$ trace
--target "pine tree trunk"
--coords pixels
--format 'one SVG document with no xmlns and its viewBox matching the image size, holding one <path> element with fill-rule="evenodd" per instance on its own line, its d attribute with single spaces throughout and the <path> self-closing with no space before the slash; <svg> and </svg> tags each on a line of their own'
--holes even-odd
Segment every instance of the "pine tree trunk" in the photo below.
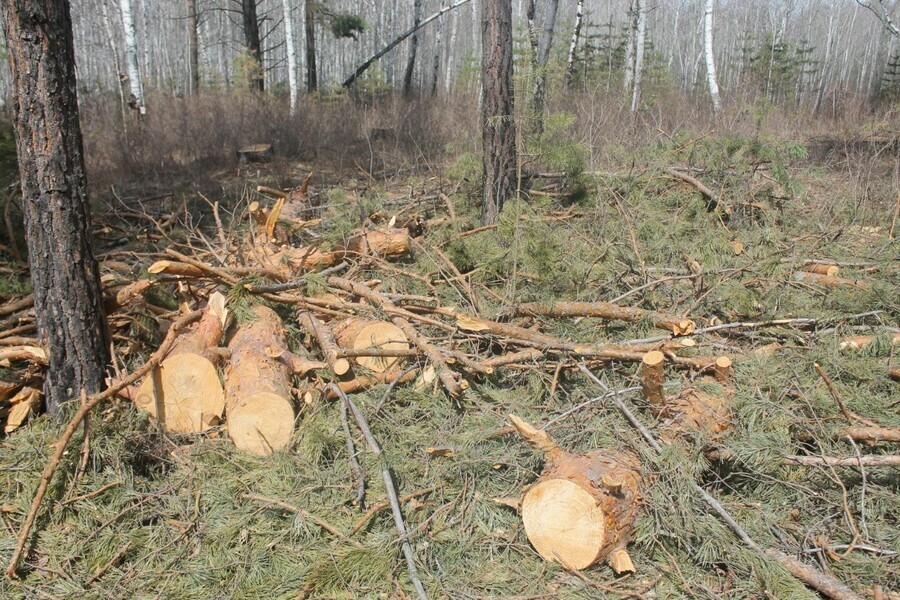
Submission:
<svg viewBox="0 0 900 600">
<path fill-rule="evenodd" d="M 189 90 L 192 94 L 196 93 L 199 88 L 200 83 L 199 62 L 199 40 L 198 35 L 199 19 L 197 7 L 197 0 L 186 0 L 188 13 L 187 24 L 189 44 L 189 67 L 190 69 Z"/>
<path fill-rule="evenodd" d="M 575 23 L 567 57 L 565 77 L 565 88 L 569 88 L 572 82 L 574 71 L 575 52 L 579 41 L 582 23 L 584 0 L 579 0 L 576 6 Z"/>
<path fill-rule="evenodd" d="M 704 15 L 704 37 L 707 80 L 713 108 L 713 115 L 718 116 L 721 106 L 716 70 L 713 52 L 712 28 L 713 24 L 713 0 L 705 0 Z"/>
<path fill-rule="evenodd" d="M 307 77 L 307 90 L 309 94 L 315 93 L 318 87 L 316 57 L 315 32 L 315 21 L 314 4 L 313 0 L 306 0 L 305 5 L 305 41 L 306 55 Z"/>
<path fill-rule="evenodd" d="M 405 96 L 410 96 L 412 89 L 412 83 L 418 44 L 418 37 L 417 33 L 413 33 L 410 42 L 409 53 L 404 76 L 403 91 Z M 421 19 L 421 0 L 414 0 L 413 7 L 413 27 L 415 28 L 419 26 Z"/>
<path fill-rule="evenodd" d="M 119 2 L 123 25 L 125 53 L 125 64 L 130 86 L 131 94 L 129 105 L 143 115 L 146 111 L 143 93 L 140 70 L 138 64 L 137 43 L 132 0 L 121 0 Z"/>
<path fill-rule="evenodd" d="M 245 46 L 250 62 L 249 81 L 251 88 L 260 92 L 264 91 L 264 80 L 262 62 L 261 45 L 256 0 L 241 0 L 242 26 Z"/>
<path fill-rule="evenodd" d="M 292 13 L 290 5 L 290 0 L 282 0 L 283 15 L 285 27 L 285 38 L 287 58 L 289 92 L 290 98 L 290 109 L 291 115 L 295 114 L 298 97 L 297 66 L 296 48 L 294 39 Z"/>
<path fill-rule="evenodd" d="M 514 121 L 513 87 L 512 11 L 511 0 L 483 0 L 482 25 L 482 113 L 484 166 L 482 215 L 484 224 L 495 224 L 505 201 L 515 193 L 517 156 L 516 151 L 516 129 Z"/>
<path fill-rule="evenodd" d="M 79 397 L 80 392 L 95 393 L 104 387 L 105 368 L 109 361 L 109 338 L 102 306 L 98 269 L 91 242 L 91 224 L 86 185 L 76 89 L 75 60 L 69 3 L 64 0 L 3 0 L 0 4 L 3 13 L 15 107 L 14 112 L 25 226 L 28 243 L 36 318 L 40 338 L 49 356 L 49 368 L 44 387 L 48 412 L 57 413 L 62 402 Z"/>
</svg>

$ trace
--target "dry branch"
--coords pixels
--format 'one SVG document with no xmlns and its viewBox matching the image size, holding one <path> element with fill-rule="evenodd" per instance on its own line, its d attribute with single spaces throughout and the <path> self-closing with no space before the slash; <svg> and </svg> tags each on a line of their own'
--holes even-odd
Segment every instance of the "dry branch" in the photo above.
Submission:
<svg viewBox="0 0 900 600">
<path fill-rule="evenodd" d="M 338 351 L 340 356 L 348 356 L 347 350 L 370 352 L 366 354 L 360 353 L 355 355 L 355 362 L 365 368 L 375 372 L 384 372 L 396 368 L 402 356 L 416 355 L 417 351 L 411 351 L 407 338 L 402 330 L 392 323 L 371 320 L 354 317 L 336 324 L 334 328 L 335 339 L 342 349 Z"/>
<path fill-rule="evenodd" d="M 552 304 L 530 303 L 517 306 L 514 312 L 518 315 L 554 317 L 596 317 L 613 320 L 621 320 L 633 322 L 649 319 L 657 327 L 671 331 L 676 335 L 687 335 L 693 332 L 696 328 L 694 321 L 673 315 L 631 307 L 624 307 L 606 302 L 556 302 Z"/>
<path fill-rule="evenodd" d="M 350 362 L 345 358 L 340 357 L 339 353 L 339 349 L 333 333 L 326 325 L 313 315 L 308 312 L 302 312 L 298 314 L 298 320 L 300 324 L 307 332 L 312 337 L 317 341 L 330 368 L 336 375 L 340 376 L 346 374 L 350 369 Z"/>
<path fill-rule="evenodd" d="M 672 167 L 668 167 L 663 170 L 668 174 L 692 186 L 699 191 L 706 201 L 708 211 L 712 211 L 719 207 L 720 202 L 715 193 L 710 188 L 694 177 Z M 725 213 L 729 212 L 726 206 Z"/>
</svg>

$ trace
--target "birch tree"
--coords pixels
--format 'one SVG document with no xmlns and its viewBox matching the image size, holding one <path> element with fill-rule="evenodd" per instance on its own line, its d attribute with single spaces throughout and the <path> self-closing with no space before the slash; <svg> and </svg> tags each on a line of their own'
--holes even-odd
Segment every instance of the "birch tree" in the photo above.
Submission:
<svg viewBox="0 0 900 600">
<path fill-rule="evenodd" d="M 706 65 L 707 81 L 712 103 L 714 116 L 718 116 L 721 106 L 718 83 L 716 73 L 716 69 L 713 52 L 713 6 L 714 0 L 705 0 L 704 13 L 704 50 Z"/>
<path fill-rule="evenodd" d="M 638 110 L 642 89 L 644 56 L 645 52 L 646 22 L 647 13 L 646 0 L 636 0 L 637 13 L 634 70 L 634 82 L 631 103 L 631 112 L 634 113 Z"/>
<path fill-rule="evenodd" d="M 411 36 L 410 41 L 408 58 L 404 75 L 403 86 L 403 91 L 405 95 L 410 96 L 411 91 L 418 44 L 418 38 L 417 29 L 421 21 L 421 0 L 413 0 L 413 28 L 417 30 Z"/>
<path fill-rule="evenodd" d="M 576 7 L 575 18 L 573 33 L 571 38 L 567 55 L 564 85 L 567 90 L 571 85 L 574 73 L 574 69 L 575 55 L 579 40 L 581 31 L 584 6 L 584 0 L 578 0 Z"/>
<path fill-rule="evenodd" d="M 128 104 L 142 115 L 146 113 L 142 82 L 138 61 L 137 43 L 132 0 L 119 0 L 119 5 L 123 26 L 123 37 L 125 50 L 124 54 L 126 71 L 129 82 L 131 94 Z"/>
<path fill-rule="evenodd" d="M 298 97 L 297 64 L 296 48 L 294 38 L 292 12 L 290 4 L 290 0 L 282 0 L 282 4 L 287 61 L 288 80 L 290 103 L 290 112 L 292 116 L 296 111 Z"/>
<path fill-rule="evenodd" d="M 535 123 L 535 131 L 540 134 L 543 130 L 543 116 L 546 80 L 546 71 L 555 25 L 558 8 L 559 0 L 549 0 L 538 44 L 536 59 L 536 68 L 535 83 L 533 95 L 533 104 Z"/>
</svg>

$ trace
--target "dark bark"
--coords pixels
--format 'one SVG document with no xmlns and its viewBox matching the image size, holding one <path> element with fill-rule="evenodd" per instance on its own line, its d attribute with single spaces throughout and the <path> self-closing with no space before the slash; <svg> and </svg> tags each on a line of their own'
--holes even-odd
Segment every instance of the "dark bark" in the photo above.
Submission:
<svg viewBox="0 0 900 600">
<path fill-rule="evenodd" d="M 257 0 L 241 0 L 242 25 L 246 50 L 251 61 L 250 78 L 251 87 L 261 92 L 264 91 L 264 80 L 259 25 L 257 13 Z"/>
<path fill-rule="evenodd" d="M 533 93 L 534 126 L 535 132 L 539 134 L 543 132 L 543 118 L 546 82 L 546 72 L 554 31 L 559 0 L 548 0 L 542 31 L 537 50 L 535 64 L 535 85 Z"/>
<path fill-rule="evenodd" d="M 482 216 L 485 224 L 495 223 L 505 201 L 515 194 L 517 157 L 516 148 L 516 129 L 514 121 L 513 87 L 512 9 L 510 0 L 483 0 L 482 44 L 483 48 L 482 69 L 482 109 L 484 172 Z"/>
<path fill-rule="evenodd" d="M 307 72 L 307 90 L 310 94 L 315 92 L 318 86 L 317 79 L 316 53 L 315 38 L 315 17 L 313 0 L 306 0 L 305 7 L 305 41 Z"/>
<path fill-rule="evenodd" d="M 109 361 L 109 338 L 102 306 L 97 262 L 92 250 L 90 213 L 87 195 L 77 97 L 73 38 L 69 3 L 65 0 L 0 0 L 4 21 L 14 99 L 15 131 L 36 318 L 40 340 L 49 356 L 49 367 L 44 387 L 48 411 L 55 414 L 64 401 L 100 391 L 104 386 L 105 369 Z"/>
<path fill-rule="evenodd" d="M 403 91 L 406 96 L 410 96 L 412 89 L 412 82 L 417 51 L 418 41 L 418 36 L 415 32 L 410 39 L 409 53 L 404 76 Z M 413 9 L 413 28 L 417 29 L 421 21 L 421 0 L 414 0 Z"/>
<path fill-rule="evenodd" d="M 189 45 L 189 63 L 190 71 L 189 90 L 193 95 L 199 88 L 200 81 L 199 64 L 198 16 L 197 5 L 197 0 L 186 0 L 188 15 L 187 22 Z"/>
</svg>

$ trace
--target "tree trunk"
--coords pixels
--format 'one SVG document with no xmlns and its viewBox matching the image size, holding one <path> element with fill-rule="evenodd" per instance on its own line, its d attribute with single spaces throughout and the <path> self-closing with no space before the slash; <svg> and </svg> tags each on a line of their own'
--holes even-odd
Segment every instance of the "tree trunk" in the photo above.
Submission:
<svg viewBox="0 0 900 600">
<path fill-rule="evenodd" d="M 413 33 L 410 42 L 409 53 L 404 76 L 403 91 L 404 95 L 410 96 L 412 88 L 412 82 L 417 51 L 418 41 L 418 37 L 417 33 Z M 414 0 L 413 7 L 413 29 L 418 28 L 421 20 L 421 0 Z"/>
<path fill-rule="evenodd" d="M 535 123 L 535 132 L 540 134 L 543 130 L 543 116 L 546 81 L 546 69 L 551 47 L 559 0 L 549 0 L 541 34 L 538 45 L 536 57 L 536 65 L 535 84 L 533 94 L 533 104 Z"/>
<path fill-rule="evenodd" d="M 126 69 L 129 80 L 131 95 L 128 104 L 142 115 L 146 113 L 140 72 L 138 62 L 137 45 L 132 0 L 120 0 L 119 4 L 123 23 Z"/>
<path fill-rule="evenodd" d="M 567 57 L 564 88 L 569 88 L 572 82 L 574 70 L 575 53 L 579 41 L 582 23 L 584 0 L 579 0 L 576 6 L 575 23 Z"/>
<path fill-rule="evenodd" d="M 109 361 L 109 338 L 103 311 L 98 269 L 91 242 L 91 223 L 86 185 L 76 89 L 75 60 L 69 3 L 64 0 L 3 0 L 0 4 L 3 13 L 15 107 L 14 111 L 17 149 L 36 316 L 39 336 L 49 355 L 49 368 L 44 387 L 48 412 L 57 413 L 62 402 L 76 398 L 83 391 L 88 394 L 96 393 L 104 387 L 105 368 Z"/>
<path fill-rule="evenodd" d="M 516 129 L 514 121 L 513 88 L 512 9 L 510 0 L 484 0 L 482 16 L 482 94 L 483 160 L 483 196 L 482 215 L 484 224 L 495 224 L 505 201 L 515 194 L 517 157 L 516 148 Z"/>
<path fill-rule="evenodd" d="M 318 87 L 316 59 L 315 30 L 315 19 L 314 4 L 313 0 L 306 0 L 305 5 L 305 38 L 307 77 L 307 90 L 309 94 L 315 93 Z"/>
<path fill-rule="evenodd" d="M 636 0 L 637 8 L 637 23 L 635 47 L 634 74 L 634 83 L 631 104 L 631 112 L 635 113 L 638 108 L 642 90 L 643 68 L 645 49 L 646 25 L 646 0 Z"/>
<path fill-rule="evenodd" d="M 636 4 L 638 0 L 631 0 L 629 6 L 628 19 L 629 17 L 629 25 L 626 42 L 626 52 L 624 70 L 623 87 L 626 94 L 631 91 L 634 77 L 635 43 L 637 24 L 637 9 Z"/>
<path fill-rule="evenodd" d="M 435 37 L 432 61 L 432 83 L 430 92 L 432 96 L 436 96 L 438 85 L 439 73 L 441 56 L 443 49 L 443 35 L 444 21 L 439 19 L 437 26 Z M 446 1 L 442 0 L 441 8 L 443 9 L 446 5 Z"/>
<path fill-rule="evenodd" d="M 245 47 L 249 59 L 248 78 L 251 88 L 260 92 L 264 92 L 264 75 L 262 63 L 261 45 L 257 12 L 257 0 L 241 0 L 242 25 Z"/>
<path fill-rule="evenodd" d="M 283 14 L 285 29 L 285 37 L 287 58 L 288 74 L 288 80 L 290 100 L 290 111 L 291 115 L 295 114 L 299 92 L 298 93 L 297 70 L 297 62 L 296 49 L 293 30 L 293 24 L 290 0 L 282 0 Z"/>
<path fill-rule="evenodd" d="M 721 107 L 713 50 L 712 28 L 713 24 L 713 0 L 705 0 L 704 15 L 704 37 L 707 80 L 713 108 L 713 115 L 718 117 Z"/>
<path fill-rule="evenodd" d="M 200 83 L 199 62 L 199 41 L 198 37 L 199 17 L 197 7 L 197 0 L 186 0 L 188 13 L 187 24 L 189 44 L 189 66 L 190 70 L 189 87 L 190 94 L 196 93 L 199 88 Z"/>
</svg>

